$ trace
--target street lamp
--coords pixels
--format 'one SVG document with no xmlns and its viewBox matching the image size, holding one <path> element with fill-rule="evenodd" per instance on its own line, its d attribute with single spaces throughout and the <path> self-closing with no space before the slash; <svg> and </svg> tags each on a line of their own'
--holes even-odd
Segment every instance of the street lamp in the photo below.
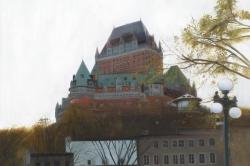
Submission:
<svg viewBox="0 0 250 166">
<path fill-rule="evenodd" d="M 236 119 L 237 117 L 238 119 L 241 115 L 241 111 L 237 106 L 237 101 L 236 97 L 233 97 L 233 99 L 229 99 L 228 94 L 232 89 L 233 87 L 233 82 L 229 79 L 223 79 L 219 81 L 218 86 L 223 95 L 223 97 L 221 97 L 218 95 L 218 91 L 216 91 L 214 96 L 213 98 L 214 102 L 211 106 L 210 109 L 212 113 L 219 113 L 223 112 L 224 116 L 224 166 L 229 166 L 229 148 L 228 133 L 229 135 L 228 128 L 228 116 L 229 116 Z"/>
</svg>

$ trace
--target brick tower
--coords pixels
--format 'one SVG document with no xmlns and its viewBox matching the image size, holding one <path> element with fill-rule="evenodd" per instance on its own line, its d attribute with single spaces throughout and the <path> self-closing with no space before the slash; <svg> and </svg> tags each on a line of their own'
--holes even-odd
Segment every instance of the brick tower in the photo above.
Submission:
<svg viewBox="0 0 250 166">
<path fill-rule="evenodd" d="M 127 24 L 114 28 L 104 47 L 100 53 L 96 50 L 96 57 L 95 55 L 96 63 L 95 68 L 98 68 L 100 74 L 107 74 L 130 73 L 142 73 L 144 74 L 148 72 L 149 68 L 153 69 L 152 68 L 160 74 L 162 73 L 163 61 L 163 56 L 161 46 L 157 46 L 153 36 L 149 34 L 147 30 L 142 21 L 139 21 Z"/>
</svg>

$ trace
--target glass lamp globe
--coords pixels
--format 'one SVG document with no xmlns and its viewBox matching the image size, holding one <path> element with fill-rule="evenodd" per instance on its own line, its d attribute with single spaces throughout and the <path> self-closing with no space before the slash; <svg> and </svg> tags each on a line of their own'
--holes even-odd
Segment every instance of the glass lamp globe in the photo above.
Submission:
<svg viewBox="0 0 250 166">
<path fill-rule="evenodd" d="M 241 110 L 237 107 L 233 107 L 229 110 L 229 114 L 232 118 L 236 119 L 240 117 L 241 115 Z"/>
<path fill-rule="evenodd" d="M 212 103 L 211 108 L 210 106 L 210 111 L 213 113 L 221 113 L 223 109 L 223 106 L 219 103 Z"/>
<path fill-rule="evenodd" d="M 233 86 L 233 84 L 232 80 L 231 80 L 227 78 L 225 78 L 221 79 L 218 83 L 218 86 L 221 91 L 228 91 L 232 90 Z"/>
</svg>

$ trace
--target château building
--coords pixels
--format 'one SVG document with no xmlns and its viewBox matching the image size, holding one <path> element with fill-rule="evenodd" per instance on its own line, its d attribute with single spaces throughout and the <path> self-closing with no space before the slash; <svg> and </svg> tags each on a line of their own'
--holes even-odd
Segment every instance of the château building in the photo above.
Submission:
<svg viewBox="0 0 250 166">
<path fill-rule="evenodd" d="M 176 98 L 188 93 L 194 96 L 196 100 L 196 91 L 195 87 L 190 85 L 189 81 L 182 72 L 178 66 L 172 66 L 166 71 L 163 70 L 163 52 L 160 41 L 157 45 L 154 36 L 149 33 L 142 21 L 135 22 L 120 26 L 113 29 L 110 36 L 101 51 L 97 49 L 95 53 L 95 65 L 90 73 L 83 60 L 78 70 L 70 82 L 69 94 L 67 98 L 62 98 L 62 102 L 56 105 L 55 114 L 57 121 L 62 116 L 64 112 L 70 104 L 78 103 L 87 108 L 99 111 L 107 105 L 120 105 L 122 104 L 131 105 L 136 102 L 143 101 L 153 102 L 156 101 L 161 105 L 165 105 Z"/>
</svg>

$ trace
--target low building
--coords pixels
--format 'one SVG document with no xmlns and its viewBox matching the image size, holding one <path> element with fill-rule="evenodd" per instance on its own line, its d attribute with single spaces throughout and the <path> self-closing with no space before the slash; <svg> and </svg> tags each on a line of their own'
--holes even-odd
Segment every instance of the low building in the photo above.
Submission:
<svg viewBox="0 0 250 166">
<path fill-rule="evenodd" d="M 73 157 L 73 153 L 33 153 L 27 152 L 25 159 L 25 161 L 24 165 L 27 166 L 74 166 Z"/>
<path fill-rule="evenodd" d="M 202 129 L 203 130 L 184 130 L 176 134 L 164 136 L 145 136 L 140 138 L 138 142 L 139 165 L 142 166 L 156 165 L 163 166 L 174 166 L 178 165 L 193 166 L 219 166 L 223 165 L 223 135 L 221 130 L 211 129 L 206 130 Z"/>
<path fill-rule="evenodd" d="M 75 166 L 99 166 L 104 165 L 106 166 L 111 165 L 109 166 L 123 165 L 132 166 L 137 165 L 137 150 L 136 141 L 134 140 L 124 140 L 126 139 L 120 140 L 72 140 L 68 136 L 65 140 L 65 147 L 66 151 L 74 154 L 74 160 Z"/>
<path fill-rule="evenodd" d="M 173 100 L 169 103 L 170 105 L 175 107 L 177 108 L 179 112 L 186 111 L 193 111 L 197 109 L 195 108 L 200 108 L 199 105 L 200 107 L 201 98 L 197 97 L 194 96 L 189 94 L 184 94 L 186 95 L 183 95 Z"/>
</svg>

